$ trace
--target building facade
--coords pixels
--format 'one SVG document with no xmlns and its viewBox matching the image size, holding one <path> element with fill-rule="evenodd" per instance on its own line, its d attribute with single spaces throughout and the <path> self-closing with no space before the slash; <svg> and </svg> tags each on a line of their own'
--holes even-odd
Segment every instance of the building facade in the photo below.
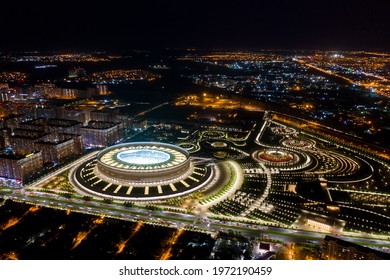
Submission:
<svg viewBox="0 0 390 280">
<path fill-rule="evenodd" d="M 119 141 L 123 140 L 123 124 L 119 124 L 111 122 L 102 122 L 90 121 L 87 126 L 81 128 L 80 131 L 83 140 L 84 146 L 89 147 L 102 147 L 112 145 L 119 142 Z"/>
<path fill-rule="evenodd" d="M 0 155 L 0 177 L 11 179 L 16 179 L 24 181 L 28 180 L 30 178 L 43 168 L 43 163 L 42 152 L 34 152 L 23 156 L 15 155 Z"/>
<path fill-rule="evenodd" d="M 330 236 L 326 236 L 323 242 L 322 248 L 321 259 L 328 260 L 390 260 L 390 254 L 389 254 L 356 244 L 337 238 Z"/>
<path fill-rule="evenodd" d="M 37 142 L 35 144 L 36 150 L 42 151 L 43 162 L 46 163 L 50 162 L 54 163 L 58 163 L 62 161 L 64 159 L 71 156 L 76 154 L 75 143 L 76 142 L 72 139 L 65 139 L 67 140 L 52 142 L 47 142 L 43 141 Z"/>
</svg>

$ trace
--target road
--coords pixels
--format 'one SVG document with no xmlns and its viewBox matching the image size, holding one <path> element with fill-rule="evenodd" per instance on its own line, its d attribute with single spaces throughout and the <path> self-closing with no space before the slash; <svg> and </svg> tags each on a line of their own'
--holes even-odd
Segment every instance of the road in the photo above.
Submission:
<svg viewBox="0 0 390 280">
<path fill-rule="evenodd" d="M 176 228 L 185 228 L 188 230 L 206 232 L 213 234 L 219 231 L 231 231 L 238 232 L 247 237 L 260 237 L 266 235 L 271 239 L 276 239 L 285 242 L 303 242 L 311 241 L 318 242 L 324 239 L 326 234 L 317 232 L 297 230 L 249 224 L 248 223 L 213 220 L 206 218 L 201 218 L 195 215 L 189 214 L 158 210 L 153 211 L 138 207 L 128 207 L 118 204 L 109 204 L 102 202 L 90 201 L 86 201 L 81 198 L 66 198 L 51 194 L 38 192 L 30 192 L 22 190 L 15 190 L 13 194 L 5 195 L 4 198 L 57 209 L 69 210 L 82 213 L 110 217 L 130 221 L 142 221 L 151 224 L 158 224 L 164 226 Z M 385 236 L 381 237 L 368 234 L 364 236 L 342 236 L 343 239 L 351 242 L 374 246 L 385 247 L 390 247 L 390 238 Z"/>
<path fill-rule="evenodd" d="M 161 104 L 160 104 L 154 107 L 147 110 L 141 112 L 135 115 L 134 117 L 141 116 L 143 116 L 148 113 L 161 107 L 169 104 L 173 102 L 166 102 Z"/>
</svg>

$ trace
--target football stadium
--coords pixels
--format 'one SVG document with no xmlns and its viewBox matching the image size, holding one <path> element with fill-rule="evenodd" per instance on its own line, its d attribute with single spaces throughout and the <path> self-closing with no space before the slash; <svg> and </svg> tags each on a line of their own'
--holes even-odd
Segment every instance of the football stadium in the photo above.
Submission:
<svg viewBox="0 0 390 280">
<path fill-rule="evenodd" d="M 121 200 L 149 200 L 164 199 L 184 195 L 195 191 L 206 185 L 213 172 L 213 167 L 206 164 L 197 164 L 192 160 L 188 151 L 181 147 L 166 143 L 148 142 L 135 142 L 120 144 L 108 147 L 99 152 L 96 157 L 78 166 L 72 174 L 72 180 L 81 192 L 96 196 Z"/>
</svg>

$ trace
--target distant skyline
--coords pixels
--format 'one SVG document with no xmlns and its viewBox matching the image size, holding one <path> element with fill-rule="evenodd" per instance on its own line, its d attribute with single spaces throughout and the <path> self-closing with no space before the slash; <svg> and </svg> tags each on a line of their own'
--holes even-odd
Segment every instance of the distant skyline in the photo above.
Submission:
<svg viewBox="0 0 390 280">
<path fill-rule="evenodd" d="M 324 1 L 292 0 L 257 1 L 253 0 L 229 1 L 180 1 L 176 0 L 154 1 L 130 1 L 125 5 L 123 1 L 111 0 L 104 3 L 93 1 L 69 1 L 54 1 L 52 5 L 29 1 L 25 3 L 8 1 L 2 4 L 2 12 L 0 18 L 0 24 L 2 28 L 2 38 L 0 42 L 0 50 L 8 50 L 59 49 L 63 50 L 76 49 L 94 49 L 117 50 L 136 48 L 207 48 L 252 49 L 270 48 L 279 49 L 390 50 L 390 22 L 388 18 L 390 4 L 382 0 L 365 1 L 359 0 Z"/>
</svg>

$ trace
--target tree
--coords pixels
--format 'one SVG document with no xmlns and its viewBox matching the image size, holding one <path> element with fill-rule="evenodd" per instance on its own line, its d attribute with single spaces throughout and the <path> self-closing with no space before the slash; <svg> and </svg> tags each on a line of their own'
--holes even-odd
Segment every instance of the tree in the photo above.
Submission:
<svg viewBox="0 0 390 280">
<path fill-rule="evenodd" d="M 131 207 L 135 204 L 132 202 L 124 202 L 124 206 L 127 207 Z"/>
</svg>

